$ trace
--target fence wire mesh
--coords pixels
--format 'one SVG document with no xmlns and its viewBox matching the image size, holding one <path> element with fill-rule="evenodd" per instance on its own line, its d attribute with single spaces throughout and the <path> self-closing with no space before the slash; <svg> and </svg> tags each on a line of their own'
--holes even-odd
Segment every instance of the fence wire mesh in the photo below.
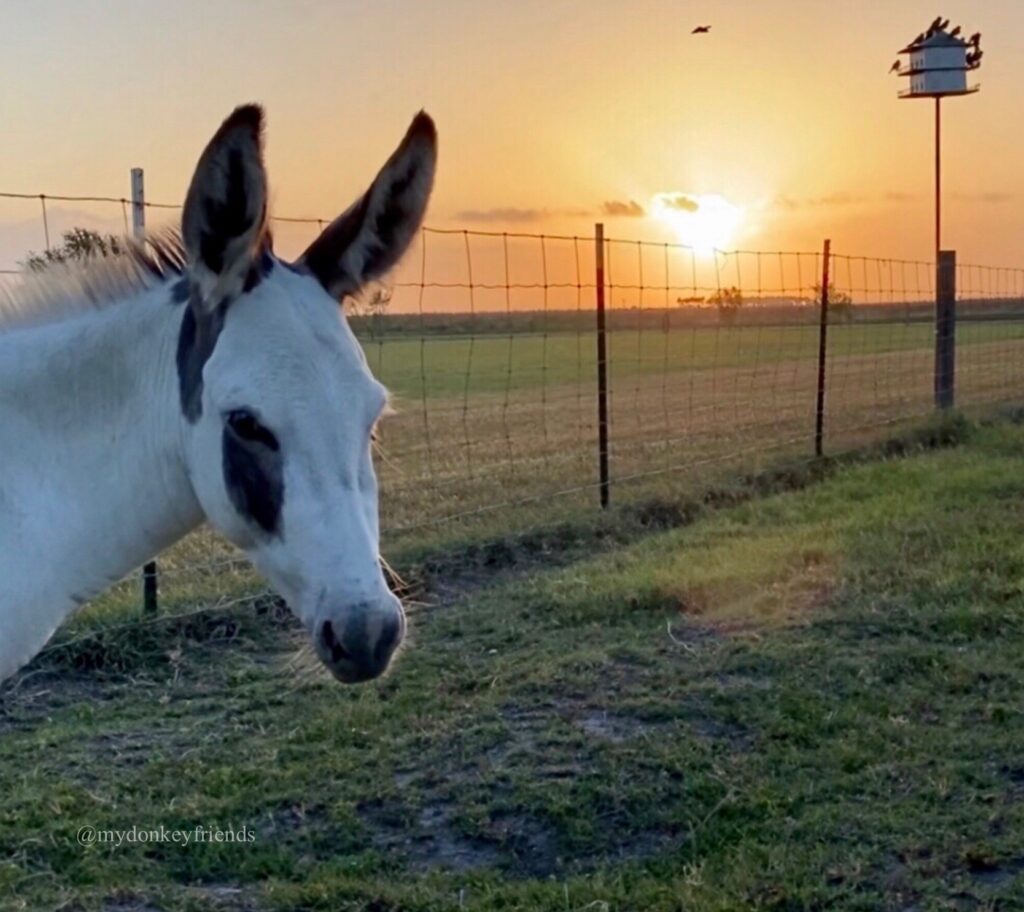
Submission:
<svg viewBox="0 0 1024 912">
<path fill-rule="evenodd" d="M 504 534 L 594 508 L 599 500 L 595 248 L 594 237 L 424 228 L 390 284 L 355 302 L 349 318 L 373 371 L 392 391 L 395 414 L 383 423 L 377 456 L 385 553 L 408 545 Z M 810 456 L 814 447 L 823 262 L 822 252 L 702 251 L 672 244 L 606 238 L 604 247 L 607 341 L 610 482 L 613 504 L 709 486 L 787 457 Z M 832 453 L 860 446 L 920 421 L 934 412 L 935 264 L 833 253 L 830 258 L 828 333 L 825 365 L 824 450 Z M 956 405 L 973 411 L 1019 401 L 1024 387 L 1024 270 L 960 264 L 957 269 Z M 163 605 L 216 604 L 259 589 L 242 557 L 208 531 L 201 531 L 160 557 L 160 582 Z M 0 200 L 34 208 L 39 245 L 53 245 L 72 223 L 124 233 L 130 201 L 108 197 L 70 198 L 0 194 Z M 275 218 L 275 236 L 284 255 L 296 255 L 327 222 L 322 219 Z M 138 581 L 132 579 L 105 600 L 138 603 Z M 175 219 L 178 207 L 147 203 L 155 224 Z M 19 282 L 19 265 L 3 264 L 2 284 Z M 53 207 L 56 200 L 91 206 L 90 214 Z"/>
</svg>

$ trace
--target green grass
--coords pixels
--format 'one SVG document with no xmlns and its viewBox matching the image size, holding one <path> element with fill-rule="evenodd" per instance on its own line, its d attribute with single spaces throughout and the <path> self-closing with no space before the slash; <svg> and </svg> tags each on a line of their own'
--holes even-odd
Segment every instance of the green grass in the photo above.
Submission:
<svg viewBox="0 0 1024 912">
<path fill-rule="evenodd" d="M 67 655 L 42 661 L 0 698 L 0 906 L 13 909 L 160 910 L 448 910 L 1014 909 L 1024 903 L 1024 428 L 1005 424 L 975 429 L 961 446 L 843 466 L 802 490 L 735 499 L 669 531 L 617 535 L 613 520 L 594 541 L 594 557 L 570 547 L 564 566 L 546 569 L 543 554 L 496 578 L 450 579 L 414 617 L 412 642 L 388 679 L 348 690 L 286 663 L 295 646 L 294 629 L 271 607 L 124 633 L 117 670 L 71 674 Z M 79 847 L 74 836 L 81 825 L 121 830 L 247 826 L 256 841 L 243 845 Z"/>
<path fill-rule="evenodd" d="M 373 372 L 402 400 L 460 398 L 468 391 L 473 394 L 519 392 L 592 380 L 596 367 L 595 341 L 590 327 L 583 333 L 519 334 L 406 338 L 386 336 L 378 340 L 362 339 Z M 646 326 L 642 331 L 623 329 L 609 333 L 609 359 L 612 373 L 624 378 L 678 372 L 735 369 L 818 357 L 818 326 L 807 323 L 793 323 L 789 325 L 677 327 L 666 333 Z M 933 347 L 934 326 L 927 322 L 842 323 L 831 326 L 830 356 L 834 358 L 875 355 Z M 1024 324 L 979 322 L 960 325 L 960 344 L 964 345 L 1024 338 Z"/>
</svg>

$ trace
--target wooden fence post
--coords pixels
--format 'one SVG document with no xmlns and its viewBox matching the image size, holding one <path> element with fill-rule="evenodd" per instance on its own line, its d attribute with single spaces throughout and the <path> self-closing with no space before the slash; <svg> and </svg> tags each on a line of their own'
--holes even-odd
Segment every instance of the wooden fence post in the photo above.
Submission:
<svg viewBox="0 0 1024 912">
<path fill-rule="evenodd" d="M 605 305 L 604 224 L 598 222 L 595 226 L 596 300 L 596 322 L 598 417 L 598 439 L 600 504 L 602 508 L 607 508 L 610 500 L 610 488 L 608 442 L 609 423 L 608 418 L 607 353 Z"/>
<path fill-rule="evenodd" d="M 137 241 L 142 242 L 145 237 L 145 208 L 144 173 L 142 168 L 131 168 L 131 177 L 132 226 L 133 236 Z M 158 572 L 157 565 L 154 561 L 146 564 L 143 569 L 143 602 L 145 614 L 156 614 L 158 610 Z"/>
<path fill-rule="evenodd" d="M 824 422 L 826 383 L 828 314 L 830 274 L 830 239 L 824 240 L 820 303 L 819 342 L 816 408 L 815 445 L 815 456 L 820 458 L 823 454 Z"/>
<path fill-rule="evenodd" d="M 938 255 L 937 274 L 934 392 L 936 408 L 948 409 L 953 407 L 955 398 L 955 346 L 956 324 L 956 251 L 940 251 Z"/>
</svg>

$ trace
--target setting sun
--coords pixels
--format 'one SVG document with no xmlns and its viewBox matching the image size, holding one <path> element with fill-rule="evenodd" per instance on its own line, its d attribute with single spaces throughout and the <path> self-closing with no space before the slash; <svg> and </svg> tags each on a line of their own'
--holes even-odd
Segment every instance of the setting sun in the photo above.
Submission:
<svg viewBox="0 0 1024 912">
<path fill-rule="evenodd" d="M 694 195 L 674 192 L 656 194 L 652 200 L 650 210 L 654 218 L 668 224 L 674 232 L 679 243 L 691 247 L 700 254 L 709 254 L 716 250 L 727 249 L 733 246 L 735 235 L 742 221 L 743 211 L 718 194 Z"/>
</svg>

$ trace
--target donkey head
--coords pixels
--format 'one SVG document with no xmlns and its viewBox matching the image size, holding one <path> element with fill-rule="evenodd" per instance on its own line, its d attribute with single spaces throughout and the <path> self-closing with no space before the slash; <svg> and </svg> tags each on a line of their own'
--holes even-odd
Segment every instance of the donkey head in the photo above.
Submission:
<svg viewBox="0 0 1024 912">
<path fill-rule="evenodd" d="M 386 390 L 372 377 L 360 347 L 345 320 L 339 301 L 396 264 L 419 228 L 431 191 L 436 159 L 436 132 L 431 118 L 421 112 L 365 194 L 331 224 L 293 265 L 275 258 L 267 225 L 267 182 L 262 156 L 262 112 L 258 106 L 239 107 L 221 126 L 201 156 L 186 198 L 182 221 L 189 296 L 180 325 L 177 360 L 183 443 L 191 483 L 209 522 L 246 552 L 305 624 L 321 659 L 339 680 L 356 683 L 384 672 L 406 631 L 402 604 L 389 590 L 379 562 L 378 488 L 371 456 L 371 433 L 386 404 Z"/>
</svg>

